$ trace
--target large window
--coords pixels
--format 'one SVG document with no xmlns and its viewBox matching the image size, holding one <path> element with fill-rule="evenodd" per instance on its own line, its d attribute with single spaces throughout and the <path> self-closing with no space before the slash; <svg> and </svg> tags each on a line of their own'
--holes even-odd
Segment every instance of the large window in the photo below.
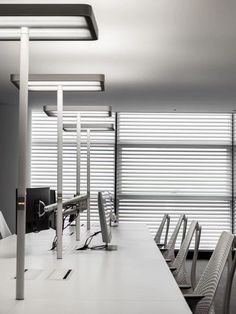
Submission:
<svg viewBox="0 0 236 314">
<path fill-rule="evenodd" d="M 232 164 L 232 156 L 231 152 L 232 138 L 231 122 L 232 116 L 228 114 L 151 114 L 119 113 L 118 119 L 118 204 L 120 221 L 127 222 L 146 223 L 154 235 L 164 213 L 169 212 L 172 218 L 172 228 L 181 212 L 186 213 L 189 218 L 198 220 L 202 226 L 201 249 L 213 249 L 222 230 L 231 231 L 231 202 L 232 184 L 231 180 Z"/>
<path fill-rule="evenodd" d="M 49 186 L 53 189 L 57 190 L 57 119 L 46 116 L 43 111 L 40 112 L 32 111 L 32 118 L 31 151 L 31 187 Z M 115 136 L 114 132 L 91 132 L 91 148 L 90 152 L 91 164 L 91 180 L 90 184 L 91 194 L 91 218 L 96 221 L 98 216 L 97 209 L 97 192 L 101 190 L 107 189 L 114 192 L 114 146 Z M 73 197 L 76 191 L 76 133 L 64 132 L 63 135 L 63 197 L 66 199 Z M 87 144 L 86 146 L 87 136 L 86 131 L 82 131 L 81 164 L 81 193 L 86 193 L 87 175 L 87 165 L 86 161 L 87 157 Z M 82 123 L 96 122 L 101 121 L 102 117 L 97 119 L 90 117 L 91 113 L 84 113 L 81 118 Z M 65 112 L 64 123 L 76 122 L 76 118 L 67 117 Z M 113 118 L 108 121 L 115 121 Z"/>
<path fill-rule="evenodd" d="M 232 114 L 189 114 L 169 113 L 165 114 L 151 113 L 117 113 L 117 153 L 115 162 L 115 136 L 114 132 L 91 133 L 91 173 L 92 219 L 97 219 L 97 191 L 105 189 L 114 192 L 114 178 L 116 177 L 117 210 L 119 215 L 120 222 L 146 223 L 154 236 L 164 212 L 171 213 L 171 231 L 180 214 L 185 212 L 190 220 L 195 219 L 199 221 L 202 227 L 201 249 L 213 249 L 222 230 L 232 231 L 233 212 L 232 199 L 232 169 L 234 158 L 232 158 Z M 47 117 L 43 112 L 32 112 L 31 175 L 31 187 L 48 186 L 56 189 L 57 177 L 57 140 L 56 119 Z M 75 194 L 76 175 L 76 139 L 74 133 L 64 133 L 64 140 L 63 159 L 64 163 L 63 176 L 63 194 L 66 199 Z M 82 136 L 81 192 L 86 192 L 86 131 Z M 83 122 L 88 122 L 92 119 L 87 117 Z M 114 169 L 117 164 L 116 176 L 114 176 Z M 65 123 L 70 118 L 65 117 Z"/>
</svg>

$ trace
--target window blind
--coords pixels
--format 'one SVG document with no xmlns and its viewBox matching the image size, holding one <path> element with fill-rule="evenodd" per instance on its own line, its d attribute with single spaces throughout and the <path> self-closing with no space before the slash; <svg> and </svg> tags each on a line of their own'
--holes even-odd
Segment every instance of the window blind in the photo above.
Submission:
<svg viewBox="0 0 236 314">
<path fill-rule="evenodd" d="M 49 186 L 52 189 L 57 189 L 57 119 L 52 117 L 48 117 L 44 112 L 32 111 L 31 136 L 31 187 Z M 101 132 L 90 131 L 91 150 L 90 148 L 91 168 L 90 186 L 91 192 L 91 220 L 98 220 L 97 203 L 97 191 L 108 190 L 114 193 L 114 150 L 115 134 L 111 131 Z M 63 199 L 72 198 L 76 191 L 76 132 L 63 132 Z M 86 131 L 82 131 L 81 140 L 81 193 L 86 193 L 87 173 L 87 148 L 86 144 L 87 140 L 87 135 Z M 81 114 L 81 123 L 100 122 L 104 122 L 105 120 L 101 113 L 96 113 L 97 118 L 92 118 L 93 112 L 85 112 Z M 65 111 L 63 119 L 64 123 L 76 123 L 76 113 L 68 115 Z M 106 118 L 106 122 L 113 123 L 114 117 L 110 118 Z M 86 214 L 82 215 L 82 221 Z"/>
<path fill-rule="evenodd" d="M 232 127 L 230 114 L 187 114 L 172 113 L 165 114 L 157 113 L 142 114 L 136 113 L 119 113 L 118 118 L 118 141 L 117 190 L 119 217 L 120 221 L 127 222 L 146 223 L 154 236 L 164 213 L 169 213 L 171 217 L 170 235 L 180 213 L 185 212 L 190 220 L 195 219 L 203 226 L 200 249 L 213 249 L 222 230 L 231 231 L 232 171 Z"/>
</svg>

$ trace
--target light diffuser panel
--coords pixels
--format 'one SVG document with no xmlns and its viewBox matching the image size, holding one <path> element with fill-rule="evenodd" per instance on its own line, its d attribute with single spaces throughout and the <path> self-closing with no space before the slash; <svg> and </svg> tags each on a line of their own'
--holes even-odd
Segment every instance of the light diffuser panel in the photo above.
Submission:
<svg viewBox="0 0 236 314">
<path fill-rule="evenodd" d="M 98 30 L 91 6 L 84 4 L 0 4 L 0 40 L 20 40 L 20 31 L 23 26 L 29 28 L 29 34 L 30 40 L 96 40 L 98 37 Z"/>
<path fill-rule="evenodd" d="M 83 124 L 82 122 L 81 127 L 81 129 L 85 129 L 83 130 L 89 129 L 92 131 L 96 131 L 100 132 L 101 131 L 114 131 L 114 125 L 111 123 L 89 123 Z M 77 130 L 77 126 L 78 125 L 70 123 L 72 124 L 63 124 L 63 130 L 67 132 L 76 132 Z"/>
<path fill-rule="evenodd" d="M 91 91 L 104 91 L 104 86 L 105 76 L 101 74 L 42 74 L 35 74 L 37 75 L 31 74 L 33 75 L 29 75 L 28 84 L 28 89 L 31 91 L 56 91 L 59 85 L 63 88 L 63 91 L 78 91 L 82 92 Z M 12 74 L 10 79 L 13 84 L 19 89 L 19 75 Z"/>
</svg>

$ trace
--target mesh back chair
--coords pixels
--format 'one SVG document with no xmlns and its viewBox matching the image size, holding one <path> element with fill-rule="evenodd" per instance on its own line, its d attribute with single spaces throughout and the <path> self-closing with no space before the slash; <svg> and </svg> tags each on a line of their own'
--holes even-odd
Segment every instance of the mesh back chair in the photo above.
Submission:
<svg viewBox="0 0 236 314">
<path fill-rule="evenodd" d="M 225 294 L 224 307 L 224 314 L 229 314 L 230 312 L 230 301 L 231 297 L 232 285 L 234 277 L 236 266 L 236 238 L 234 235 L 234 240 L 232 253 L 231 258 L 228 259 L 228 277 Z"/>
<path fill-rule="evenodd" d="M 109 203 L 111 204 L 109 204 L 111 211 L 111 225 L 114 226 L 118 226 L 118 222 L 117 217 L 115 211 L 114 200 L 111 192 L 108 192 L 109 198 Z"/>
<path fill-rule="evenodd" d="M 219 282 L 228 259 L 231 257 L 232 247 L 234 240 L 234 236 L 229 233 L 224 231 L 221 235 L 214 251 L 201 277 L 196 287 L 192 293 L 184 295 L 193 313 L 198 314 L 215 314 L 214 303 L 214 299 Z"/>
<path fill-rule="evenodd" d="M 112 226 L 116 226 L 118 225 L 117 220 L 116 213 L 115 215 L 114 203 L 113 198 L 111 192 L 107 191 L 102 191 L 103 200 L 103 204 L 106 211 L 110 212 L 110 225 Z"/>
<path fill-rule="evenodd" d="M 195 233 L 195 246 L 193 259 L 191 267 L 191 285 L 194 289 L 196 281 L 196 266 L 198 254 L 201 232 L 201 228 L 198 223 L 197 221 L 192 221 L 183 242 L 182 243 L 179 251 L 171 267 L 170 268 L 173 272 L 173 274 L 176 280 L 179 285 L 189 285 L 190 283 L 188 272 L 186 270 L 186 260 L 189 249 L 190 246 L 194 235 Z"/>
<path fill-rule="evenodd" d="M 10 229 L 9 228 L 1 211 L 0 212 L 0 239 L 5 238 L 11 235 Z"/>
<path fill-rule="evenodd" d="M 164 214 L 163 218 L 160 225 L 154 238 L 154 240 L 159 248 L 163 246 L 166 247 L 167 243 L 169 227 L 170 222 L 170 218 L 168 214 Z M 161 243 L 161 239 L 162 235 L 165 225 L 166 225 L 165 235 L 164 242 L 165 243 Z"/>
<path fill-rule="evenodd" d="M 183 223 L 183 229 L 182 242 L 185 237 L 187 224 L 187 219 L 185 215 L 183 214 L 182 213 L 175 228 L 173 233 L 170 238 L 169 242 L 167 243 L 166 247 L 160 249 L 163 254 L 163 255 L 166 260 L 166 261 L 170 263 L 170 265 L 172 264 L 175 258 L 175 254 L 174 251 L 176 242 L 180 229 Z"/>
</svg>

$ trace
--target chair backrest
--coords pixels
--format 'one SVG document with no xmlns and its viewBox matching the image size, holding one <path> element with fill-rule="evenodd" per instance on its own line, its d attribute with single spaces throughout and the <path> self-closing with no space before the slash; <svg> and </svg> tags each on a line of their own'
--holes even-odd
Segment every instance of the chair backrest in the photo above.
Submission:
<svg viewBox="0 0 236 314">
<path fill-rule="evenodd" d="M 170 259 L 172 263 L 174 261 L 175 257 L 174 251 L 176 242 L 180 229 L 183 223 L 183 231 L 182 242 L 185 237 L 187 224 L 187 219 L 185 215 L 186 214 L 181 214 L 181 215 L 177 223 L 173 233 L 166 247 L 166 251 L 163 254 L 163 255 L 166 259 Z"/>
<path fill-rule="evenodd" d="M 161 242 L 161 238 L 163 231 L 163 230 L 166 224 L 165 236 L 164 241 L 164 247 L 166 247 L 167 243 L 169 227 L 170 222 L 170 218 L 168 214 L 164 214 L 163 218 L 160 225 L 154 238 L 154 242 L 155 240 L 156 244 L 160 244 Z"/>
<path fill-rule="evenodd" d="M 177 268 L 173 273 L 173 274 L 178 284 L 184 284 L 182 285 L 189 284 L 190 282 L 188 273 L 186 270 L 186 260 L 189 249 L 190 246 L 194 235 L 195 233 L 195 242 L 194 257 L 192 262 L 191 271 L 191 285 L 194 289 L 195 285 L 196 279 L 196 265 L 201 233 L 201 228 L 198 223 L 197 221 L 192 221 L 190 225 L 186 235 L 182 243 L 179 251 L 172 265 L 172 266 Z"/>
<path fill-rule="evenodd" d="M 111 192 L 110 191 L 108 192 L 109 196 L 110 203 L 111 213 L 111 223 L 117 224 L 117 217 L 115 212 L 115 208 L 114 199 Z"/>
<path fill-rule="evenodd" d="M 103 200 L 103 204 L 106 210 L 110 212 L 110 217 L 111 219 L 110 224 L 115 223 L 117 220 L 115 213 L 113 197 L 112 198 L 112 193 L 109 191 L 102 191 Z"/>
<path fill-rule="evenodd" d="M 224 231 L 221 235 L 214 251 L 193 293 L 198 294 L 204 295 L 204 298 L 198 302 L 194 313 L 199 314 L 206 314 L 211 313 L 214 306 L 213 302 L 217 288 L 225 266 L 228 258 L 231 253 L 232 245 L 234 240 L 234 236 L 229 233 Z"/>
<path fill-rule="evenodd" d="M 3 238 L 5 238 L 11 235 L 11 232 L 9 228 L 1 211 L 0 212 L 0 239 Z"/>
<path fill-rule="evenodd" d="M 224 314 L 229 314 L 230 312 L 230 305 L 231 301 L 232 287 L 234 279 L 234 276 L 236 268 L 236 237 L 234 234 L 234 241 L 232 249 L 232 253 L 230 257 L 229 255 L 227 267 L 228 267 L 228 275 L 226 287 L 225 292 L 224 304 L 224 308 L 223 310 Z"/>
</svg>

